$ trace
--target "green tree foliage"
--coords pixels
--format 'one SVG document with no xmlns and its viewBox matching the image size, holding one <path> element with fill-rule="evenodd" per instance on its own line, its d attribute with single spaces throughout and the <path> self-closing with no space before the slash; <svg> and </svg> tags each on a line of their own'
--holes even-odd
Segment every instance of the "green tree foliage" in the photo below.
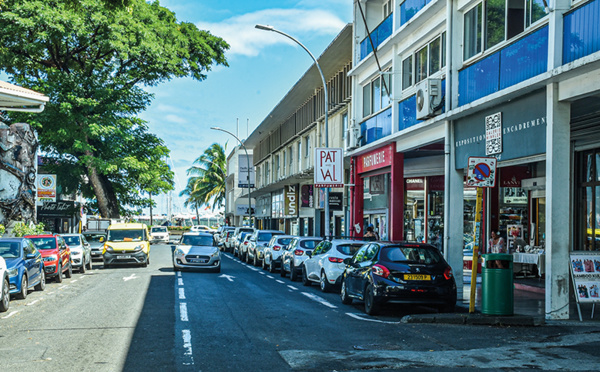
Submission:
<svg viewBox="0 0 600 372">
<path fill-rule="evenodd" d="M 142 89 L 178 77 L 190 77 L 202 81 L 213 64 L 227 65 L 224 53 L 229 47 L 225 41 L 199 29 L 192 23 L 178 22 L 174 14 L 156 1 L 128 0 L 117 6 L 121 1 L 73 0 L 4 0 L 0 14 L 0 68 L 5 70 L 14 82 L 48 95 L 51 99 L 43 113 L 34 115 L 10 114 L 13 121 L 28 121 L 39 133 L 42 149 L 53 157 L 48 167 L 59 174 L 64 191 L 80 190 L 85 197 L 96 199 L 98 209 L 103 217 L 117 218 L 125 207 L 141 207 L 149 205 L 148 191 L 156 194 L 172 189 L 173 176 L 164 159 L 169 152 L 162 140 L 148 132 L 147 123 L 135 116 L 147 107 L 153 96 Z"/>
<path fill-rule="evenodd" d="M 26 235 L 38 235 L 43 233 L 45 226 L 42 222 L 35 225 L 33 223 L 17 222 L 12 230 L 12 234 L 16 237 L 22 237 Z"/>
<path fill-rule="evenodd" d="M 219 143 L 214 143 L 199 157 L 194 161 L 194 165 L 187 170 L 188 180 L 186 187 L 180 194 L 180 196 L 187 196 L 184 206 L 191 206 L 195 208 L 198 215 L 198 209 L 204 205 L 214 208 L 222 206 L 225 199 L 226 175 L 226 162 L 225 149 Z"/>
</svg>

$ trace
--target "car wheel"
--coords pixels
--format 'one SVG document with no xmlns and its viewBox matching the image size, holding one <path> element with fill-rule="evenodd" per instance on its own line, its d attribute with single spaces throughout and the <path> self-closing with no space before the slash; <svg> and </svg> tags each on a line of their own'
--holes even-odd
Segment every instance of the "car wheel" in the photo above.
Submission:
<svg viewBox="0 0 600 372">
<path fill-rule="evenodd" d="M 80 273 L 83 274 L 86 272 L 85 262 L 82 262 L 82 264 L 79 270 Z M 84 261 L 83 257 L 82 260 Z"/>
<path fill-rule="evenodd" d="M 46 279 L 45 272 L 43 269 L 41 272 L 41 278 L 39 283 L 35 286 L 35 290 L 40 291 L 44 291 L 46 287 Z"/>
<path fill-rule="evenodd" d="M 68 269 L 65 273 L 65 275 L 67 278 L 71 278 L 73 273 L 72 264 L 69 263 L 69 265 Z M 61 278 L 60 281 L 61 283 L 62 281 L 62 273 L 60 273 Z"/>
<path fill-rule="evenodd" d="M 273 261 L 271 257 L 271 259 L 268 267 L 268 271 L 271 273 L 274 273 L 276 271 L 274 262 Z"/>
<path fill-rule="evenodd" d="M 302 266 L 302 278 L 301 276 L 302 284 L 305 286 L 311 286 L 311 282 L 308 279 L 306 271 L 305 266 Z"/>
<path fill-rule="evenodd" d="M 62 265 L 60 262 L 59 264 L 56 277 L 55 278 L 55 282 L 58 283 L 62 283 L 63 280 L 62 275 Z M 69 277 L 68 274 L 67 277 Z"/>
<path fill-rule="evenodd" d="M 366 287 L 365 291 L 364 296 L 365 314 L 366 313 L 369 315 L 374 315 L 378 312 L 379 308 L 379 305 L 375 299 L 374 290 L 371 284 L 370 284 Z"/>
<path fill-rule="evenodd" d="M 282 261 L 280 269 L 280 276 L 282 277 L 286 277 L 286 271 L 283 264 L 283 261 Z"/>
<path fill-rule="evenodd" d="M 324 270 L 321 272 L 320 281 L 320 288 L 322 292 L 326 293 L 331 291 L 332 290 L 332 286 L 329 282 L 326 275 L 325 271 Z"/>
<path fill-rule="evenodd" d="M 290 279 L 292 282 L 297 280 L 298 278 L 298 273 L 297 273 L 295 268 L 290 262 Z"/>
<path fill-rule="evenodd" d="M 9 286 L 10 284 L 8 278 L 5 278 L 4 280 L 0 302 L 0 312 L 4 312 L 8 311 L 9 307 L 10 299 Z"/>
<path fill-rule="evenodd" d="M 256 253 L 255 252 L 253 259 L 253 266 L 258 266 L 259 262 L 258 262 Z"/>
<path fill-rule="evenodd" d="M 28 280 L 26 275 L 23 275 L 22 277 L 21 284 L 21 288 L 20 292 L 16 294 L 16 298 L 19 299 L 23 300 L 26 299 L 28 292 Z"/>
<path fill-rule="evenodd" d="M 215 273 L 220 273 L 221 271 L 221 267 L 220 265 L 215 269 L 214 270 Z"/>
<path fill-rule="evenodd" d="M 348 295 L 347 291 L 346 280 L 342 279 L 340 294 L 341 302 L 344 304 L 348 305 L 352 303 L 353 299 Z"/>
<path fill-rule="evenodd" d="M 90 255 L 88 264 L 87 269 L 92 270 L 92 259 Z"/>
<path fill-rule="evenodd" d="M 262 261 L 261 259 L 261 267 L 263 270 L 267 270 L 268 267 L 267 266 L 265 262 L 265 258 L 264 257 Z"/>
</svg>

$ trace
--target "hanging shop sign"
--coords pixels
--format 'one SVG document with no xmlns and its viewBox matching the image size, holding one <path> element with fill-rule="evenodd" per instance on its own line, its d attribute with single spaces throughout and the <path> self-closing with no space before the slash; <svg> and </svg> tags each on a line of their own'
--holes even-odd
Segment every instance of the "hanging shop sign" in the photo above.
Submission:
<svg viewBox="0 0 600 372">
<path fill-rule="evenodd" d="M 290 217 L 298 217 L 298 185 L 286 185 L 284 192 L 285 212 L 285 216 Z"/>
<path fill-rule="evenodd" d="M 70 217 L 77 213 L 78 209 L 76 203 L 73 201 L 60 201 L 56 202 L 46 202 L 37 208 L 38 216 L 61 216 Z"/>
<path fill-rule="evenodd" d="M 335 211 L 342 211 L 343 209 L 343 193 L 341 192 L 330 192 L 329 197 L 329 204 L 330 210 Z"/>
<path fill-rule="evenodd" d="M 56 175 L 50 174 L 39 174 L 37 177 L 37 196 L 38 206 L 42 203 L 49 202 L 56 202 Z"/>
<path fill-rule="evenodd" d="M 493 157 L 470 157 L 468 163 L 467 182 L 467 186 L 484 187 L 495 187 L 496 171 L 496 165 L 497 159 Z"/>
<path fill-rule="evenodd" d="M 314 179 L 315 187 L 321 188 L 336 187 L 343 187 L 343 150 L 340 148 L 315 148 L 315 160 Z"/>
<path fill-rule="evenodd" d="M 543 154 L 546 152 L 546 93 L 544 89 L 535 93 L 524 97 L 460 119 L 455 121 L 454 132 L 455 139 L 454 146 L 456 157 L 455 163 L 456 169 L 463 169 L 467 167 L 469 157 L 491 155 L 502 161 Z"/>
<path fill-rule="evenodd" d="M 306 208 L 314 208 L 314 186 L 312 185 L 302 185 L 301 188 L 301 207 Z"/>
<path fill-rule="evenodd" d="M 359 174 L 362 173 L 382 168 L 389 166 L 391 166 L 394 149 L 394 145 L 391 144 L 372 151 L 357 157 L 356 167 Z"/>
<path fill-rule="evenodd" d="M 255 188 L 255 174 L 253 164 L 253 155 L 239 154 L 238 159 L 238 188 Z"/>
</svg>

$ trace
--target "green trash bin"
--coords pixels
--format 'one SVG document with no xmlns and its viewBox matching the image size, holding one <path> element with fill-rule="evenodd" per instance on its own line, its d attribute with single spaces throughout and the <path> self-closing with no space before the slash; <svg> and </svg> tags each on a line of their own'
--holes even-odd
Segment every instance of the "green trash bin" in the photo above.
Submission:
<svg viewBox="0 0 600 372">
<path fill-rule="evenodd" d="M 483 314 L 490 315 L 513 315 L 514 311 L 514 294 L 513 271 L 513 256 L 510 254 L 484 254 L 482 266 L 482 293 L 481 310 Z"/>
</svg>

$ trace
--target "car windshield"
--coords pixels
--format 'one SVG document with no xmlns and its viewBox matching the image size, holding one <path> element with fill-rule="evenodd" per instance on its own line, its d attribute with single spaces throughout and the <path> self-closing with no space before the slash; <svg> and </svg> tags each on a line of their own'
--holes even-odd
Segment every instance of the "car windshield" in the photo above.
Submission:
<svg viewBox="0 0 600 372">
<path fill-rule="evenodd" d="M 277 243 L 281 245 L 289 245 L 290 241 L 291 243 L 292 238 L 281 238 L 277 240 Z"/>
<path fill-rule="evenodd" d="M 259 232 L 257 238 L 258 241 L 268 241 L 275 235 L 279 235 L 278 233 L 264 232 Z"/>
<path fill-rule="evenodd" d="M 299 242 L 300 247 L 307 249 L 314 249 L 317 244 L 320 243 L 320 240 L 304 240 Z"/>
<path fill-rule="evenodd" d="M 4 258 L 17 258 L 20 256 L 19 252 L 20 244 L 17 242 L 0 242 L 0 256 Z"/>
<path fill-rule="evenodd" d="M 200 236 L 188 235 L 184 235 L 181 240 L 181 244 L 187 245 L 202 246 L 212 246 L 213 244 L 213 240 L 212 236 Z"/>
<path fill-rule="evenodd" d="M 391 246 L 383 247 L 380 257 L 380 261 L 395 262 L 404 262 L 426 264 L 437 264 L 443 259 L 439 252 L 435 248 L 415 246 L 416 247 Z"/>
<path fill-rule="evenodd" d="M 116 242 L 127 241 L 142 241 L 144 235 L 143 230 L 139 229 L 130 229 L 118 230 L 109 230 L 108 235 L 108 241 Z"/>
<path fill-rule="evenodd" d="M 241 233 L 240 234 L 240 240 L 243 241 L 245 239 L 246 235 L 250 234 L 247 232 L 243 232 Z"/>
<path fill-rule="evenodd" d="M 151 228 L 151 232 L 156 233 L 156 232 L 161 233 L 166 233 L 168 228 L 160 226 L 156 226 Z"/>
<path fill-rule="evenodd" d="M 92 242 L 102 242 L 107 239 L 105 234 L 85 234 L 85 237 L 87 241 Z"/>
<path fill-rule="evenodd" d="M 36 246 L 39 249 L 44 250 L 51 249 L 55 249 L 56 247 L 56 239 L 51 237 L 47 237 L 41 238 L 43 237 L 39 237 L 37 238 L 29 238 Z"/>
<path fill-rule="evenodd" d="M 355 244 L 342 244 L 337 246 L 337 250 L 341 253 L 349 256 L 353 256 L 363 245 L 363 243 L 357 243 Z"/>
<path fill-rule="evenodd" d="M 63 236 L 64 239 L 67 245 L 81 245 L 81 240 L 79 236 Z"/>
</svg>

